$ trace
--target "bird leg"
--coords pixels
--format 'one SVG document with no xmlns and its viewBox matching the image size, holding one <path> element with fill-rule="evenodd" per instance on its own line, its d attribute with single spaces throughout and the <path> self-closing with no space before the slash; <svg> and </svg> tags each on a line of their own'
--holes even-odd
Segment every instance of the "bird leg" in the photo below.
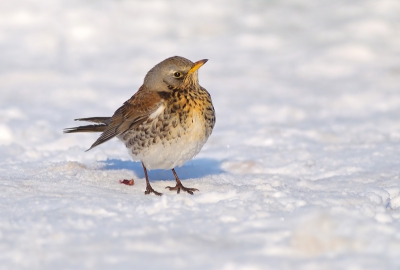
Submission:
<svg viewBox="0 0 400 270">
<path fill-rule="evenodd" d="M 145 166 L 142 161 L 142 167 L 143 165 L 144 172 L 146 179 L 146 189 L 145 193 L 146 195 L 152 193 L 153 193 L 158 196 L 160 196 L 163 194 L 156 191 L 151 187 L 150 182 L 148 176 L 147 170 Z"/>
<path fill-rule="evenodd" d="M 177 174 L 173 168 L 172 171 L 175 177 L 176 181 L 176 186 L 174 187 L 167 186 L 166 189 L 168 188 L 170 190 L 177 190 L 177 194 L 179 194 L 181 189 L 184 191 L 185 191 L 192 195 L 194 191 L 199 191 L 198 189 L 194 188 L 187 188 L 183 186 Z"/>
</svg>

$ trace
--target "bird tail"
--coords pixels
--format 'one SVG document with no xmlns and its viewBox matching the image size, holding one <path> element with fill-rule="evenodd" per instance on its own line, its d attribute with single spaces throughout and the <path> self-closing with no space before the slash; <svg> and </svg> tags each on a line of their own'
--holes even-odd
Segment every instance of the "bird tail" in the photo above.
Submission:
<svg viewBox="0 0 400 270">
<path fill-rule="evenodd" d="M 69 128 L 64 129 L 64 133 L 68 133 L 87 132 L 104 132 L 110 121 L 111 117 L 92 117 L 88 118 L 83 118 L 75 119 L 75 121 L 84 121 L 97 123 L 99 124 L 75 127 Z"/>
</svg>

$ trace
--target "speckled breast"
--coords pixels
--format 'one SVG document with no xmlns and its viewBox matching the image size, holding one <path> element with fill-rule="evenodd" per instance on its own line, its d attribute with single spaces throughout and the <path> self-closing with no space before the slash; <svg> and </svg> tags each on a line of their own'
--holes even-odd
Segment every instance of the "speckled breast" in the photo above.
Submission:
<svg viewBox="0 0 400 270">
<path fill-rule="evenodd" d="M 154 119 L 149 119 L 141 124 L 136 129 L 128 131 L 119 136 L 129 150 L 129 152 L 133 159 L 142 161 L 148 169 L 169 169 L 183 165 L 183 163 L 192 158 L 199 152 L 211 133 L 215 123 L 215 115 L 210 96 L 205 89 L 201 89 L 197 92 L 176 90 L 166 93 L 160 93 L 163 101 L 164 110 Z"/>
</svg>

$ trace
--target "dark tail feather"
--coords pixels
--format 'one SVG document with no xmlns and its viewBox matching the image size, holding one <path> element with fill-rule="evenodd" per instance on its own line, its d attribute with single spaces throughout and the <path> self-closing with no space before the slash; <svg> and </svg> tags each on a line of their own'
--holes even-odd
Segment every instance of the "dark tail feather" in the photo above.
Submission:
<svg viewBox="0 0 400 270">
<path fill-rule="evenodd" d="M 106 130 L 107 125 L 89 125 L 85 126 L 81 126 L 77 127 L 69 128 L 64 129 L 63 133 L 69 133 L 86 132 L 104 132 L 105 128 Z"/>
<path fill-rule="evenodd" d="M 83 118 L 75 119 L 75 121 L 84 121 L 98 123 L 100 124 L 96 125 L 90 125 L 68 128 L 64 129 L 64 133 L 68 133 L 87 132 L 104 132 L 110 121 L 111 117 L 91 117 L 89 118 Z"/>
<path fill-rule="evenodd" d="M 63 130 L 64 133 L 68 133 L 89 132 L 104 132 L 108 126 L 110 122 L 111 117 L 91 117 L 89 118 L 83 118 L 75 119 L 75 121 L 84 121 L 98 123 L 97 125 L 91 125 L 81 126 L 77 127 L 67 128 Z M 102 142 L 99 143 L 98 140 L 86 151 L 88 151 L 94 147 Z"/>
<path fill-rule="evenodd" d="M 74 120 L 77 121 L 85 121 L 90 122 L 99 123 L 107 125 L 109 124 L 111 117 L 92 117 L 88 118 L 79 118 Z"/>
</svg>

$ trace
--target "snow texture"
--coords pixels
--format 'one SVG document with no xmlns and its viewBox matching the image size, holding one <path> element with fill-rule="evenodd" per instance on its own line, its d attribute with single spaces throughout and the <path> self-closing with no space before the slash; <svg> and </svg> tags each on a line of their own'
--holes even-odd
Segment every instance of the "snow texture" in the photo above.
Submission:
<svg viewBox="0 0 400 270">
<path fill-rule="evenodd" d="M 2 0 L 0 7 L 0 269 L 363 269 L 400 269 L 400 2 L 396 0 L 356 0 L 352 1 L 298 0 L 133 1 L 123 0 L 80 1 L 76 0 L 10 1 Z M 212 135 L 198 156 L 177 170 L 186 186 L 200 189 L 194 196 L 165 190 L 164 186 L 175 185 L 171 171 L 156 170 L 149 172 L 154 189 L 164 192 L 164 196 L 144 195 L 145 186 L 144 175 L 139 163 L 131 161 L 123 144 L 115 139 L 88 152 L 83 152 L 97 139 L 97 134 L 62 134 L 62 128 L 76 126 L 75 118 L 110 115 L 139 88 L 147 71 L 160 61 L 176 54 L 194 61 L 206 58 L 210 61 L 199 71 L 200 83 L 211 93 L 217 114 L 217 123 Z M 118 180 L 135 178 L 135 186 L 121 185 Z"/>
</svg>

